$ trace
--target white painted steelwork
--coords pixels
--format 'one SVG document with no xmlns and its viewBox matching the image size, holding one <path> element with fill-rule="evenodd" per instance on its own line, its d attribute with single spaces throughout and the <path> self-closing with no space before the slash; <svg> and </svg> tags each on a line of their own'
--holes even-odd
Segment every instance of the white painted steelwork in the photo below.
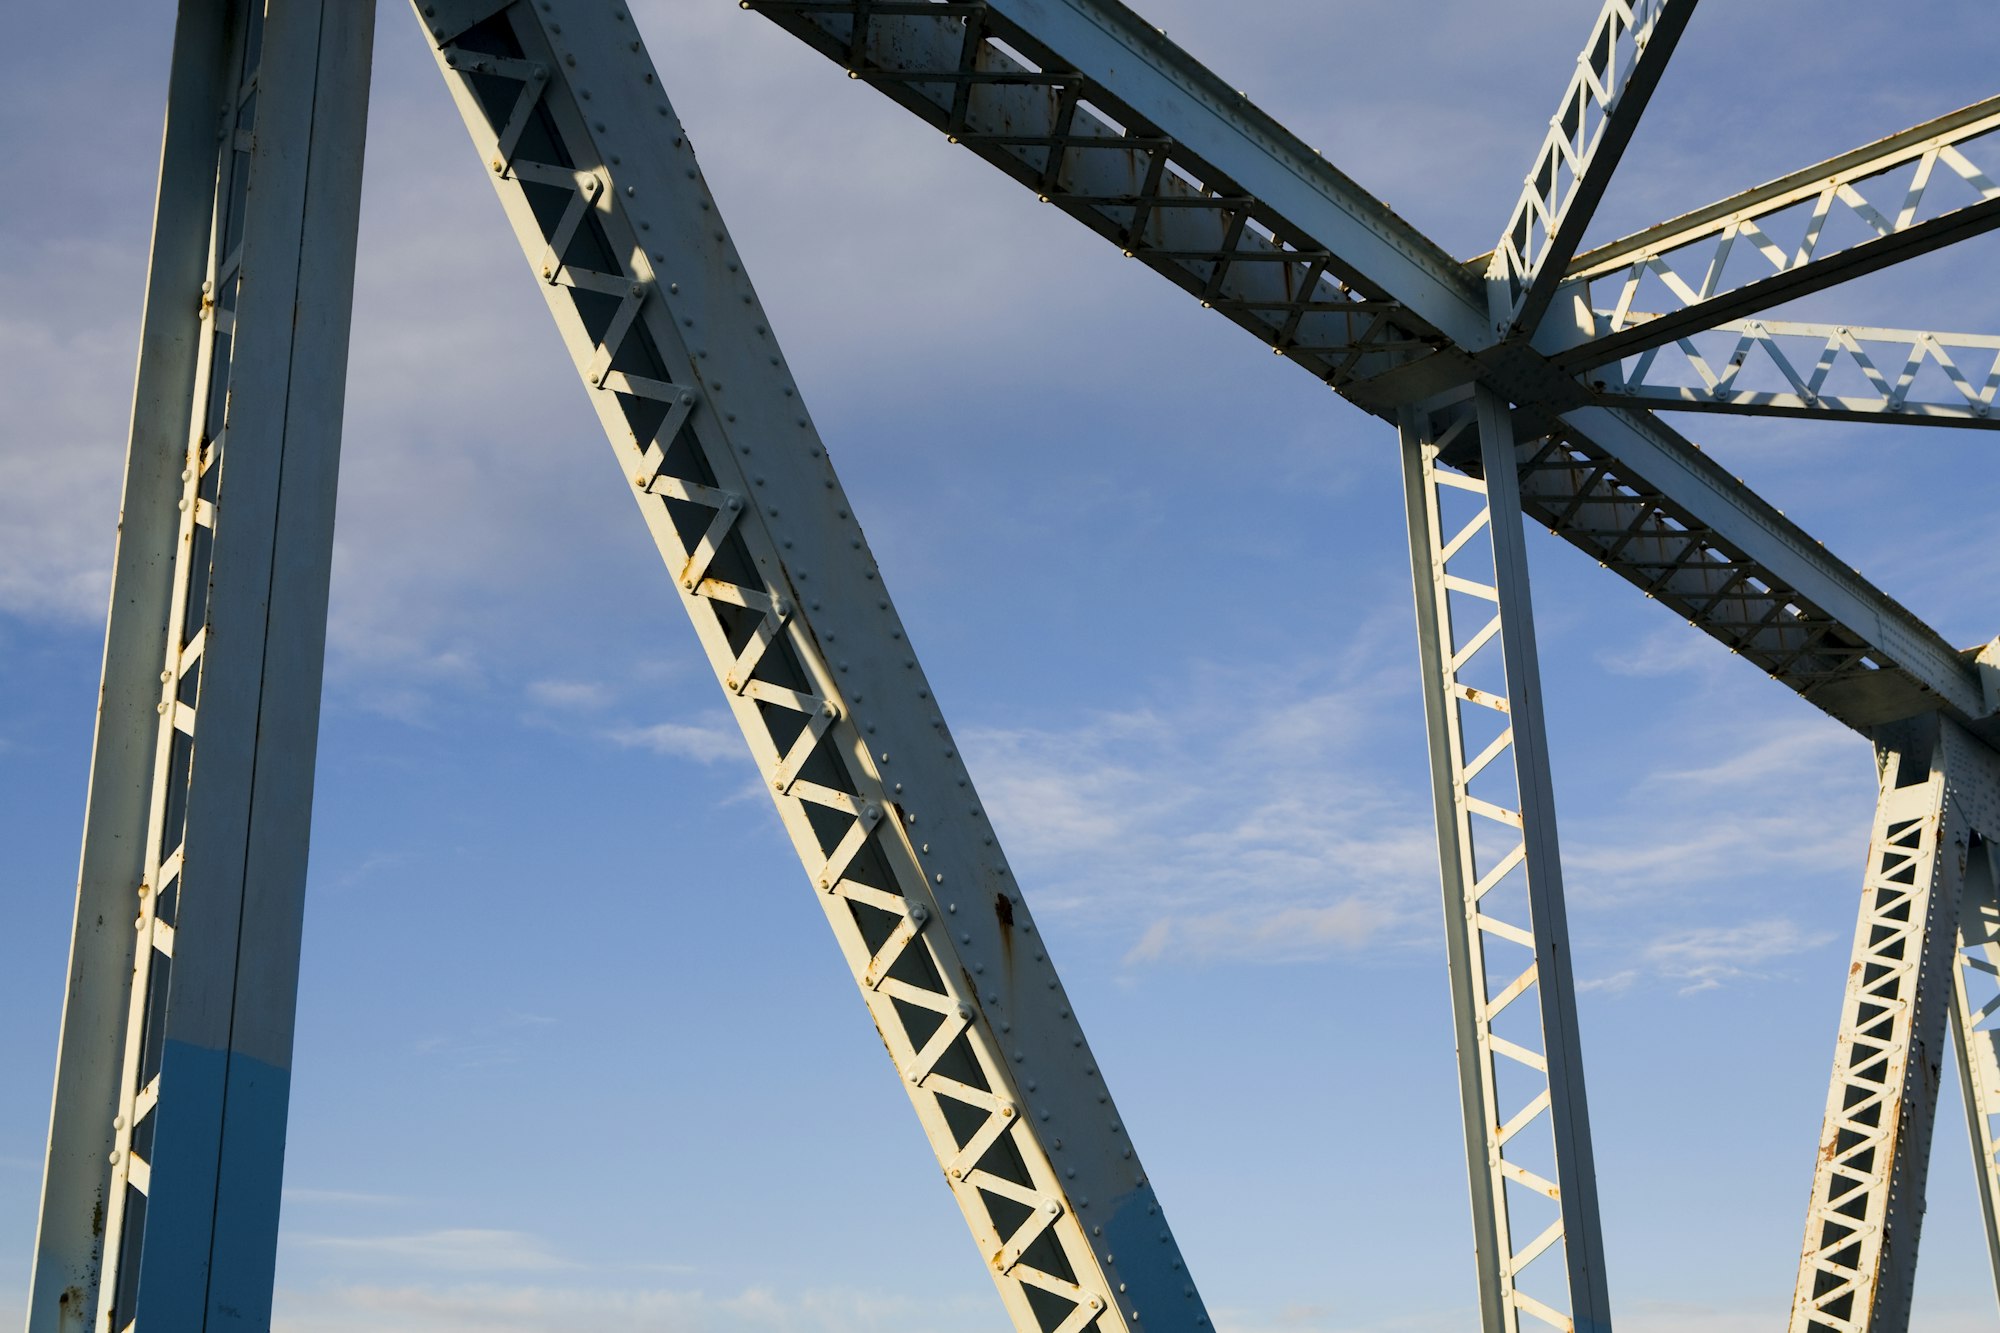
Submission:
<svg viewBox="0 0 2000 1333">
<path fill-rule="evenodd" d="M 1536 343 L 1566 369 L 1587 369 L 1744 316 L 1991 229 L 2000 221 L 2000 96 L 1970 106 L 1603 246 L 1575 259 L 1556 302 L 1563 315 L 1544 324 Z"/>
<path fill-rule="evenodd" d="M 1532 331 L 1541 321 L 1672 52 L 1693 13 L 1693 0 L 1605 0 L 1525 184 L 1520 200 L 1487 269 L 1494 318 L 1501 332 Z"/>
<path fill-rule="evenodd" d="M 1952 1035 L 1961 1092 L 1964 1100 L 1979 1200 L 1996 1286 L 2000 1286 L 2000 852 L 1990 831 L 1975 834 L 1961 891 L 1959 928 L 1953 959 Z"/>
<path fill-rule="evenodd" d="M 65 1022 L 28 1331 L 122 1333 L 141 1322 L 158 1331 L 253 1327 L 269 1323 L 322 657 L 373 16 L 372 3 L 272 0 L 272 4 L 184 5 L 179 26 L 112 615 Z M 133 932 L 119 952 L 102 942 L 110 930 Z M 141 688 L 152 697 L 146 725 L 134 717 Z M 82 1155 L 97 1145 L 104 1166 L 86 1170 Z"/>
<path fill-rule="evenodd" d="M 2000 391 L 2000 337 L 1782 320 L 1752 319 L 1731 322 L 1654 347 L 1593 373 L 1594 385 L 1612 401 L 1628 397 L 1655 408 L 1865 421 L 1886 417 L 1908 424 L 2000 429 L 1995 393 Z"/>
<path fill-rule="evenodd" d="M 1207 1329 L 1207 1316 L 873 560 L 644 46 L 622 6 L 567 0 L 503 5 L 461 29 L 469 11 L 427 15 L 445 77 L 751 751 L 925 1133 L 1016 1327 L 1053 1332 Z"/>
<path fill-rule="evenodd" d="M 1897 1333 L 1906 1323 L 1946 1011 L 1951 1014 L 1997 1282 L 2000 1282 L 2000 679 L 1993 652 L 1961 654 L 1656 418 L 1650 408 L 1991 426 L 2000 342 L 1987 336 L 1783 323 L 1769 306 L 2000 224 L 2000 98 L 1978 104 L 1574 257 L 1611 173 L 1693 12 L 1693 0 L 1604 0 L 1496 253 L 1457 261 L 1115 0 L 743 0 L 1401 432 L 1483 1313 L 1487 1333 L 1610 1328 L 1526 569 L 1518 511 L 1563 538 L 1877 745 L 1883 786 L 1794 1314 L 1793 1333 Z M 367 0 L 183 0 L 171 92 L 29 1333 L 268 1322 L 371 15 Z M 1010 1318 L 1025 1333 L 1208 1324 L 1113 1104 L 639 37 L 620 0 L 415 0 L 456 100 Z"/>
<path fill-rule="evenodd" d="M 1505 403 L 1481 388 L 1451 403 L 1405 412 L 1402 456 L 1441 870 L 1484 1333 L 1516 1333 L 1523 1327 L 1607 1333 L 1611 1326 L 1524 547 L 1518 509 L 1514 426 Z M 1443 466 L 1449 456 L 1475 476 Z"/>
<path fill-rule="evenodd" d="M 1944 1050 L 1946 1020 L 1959 990 L 1952 976 L 1960 956 L 1961 889 L 1976 828 L 2000 817 L 2000 756 L 1943 721 L 1884 733 L 1878 749 L 1880 792 L 1874 824 L 1790 1323 L 1791 1333 L 1847 1333 L 1906 1328 L 1924 1208 L 1925 1180 Z"/>
<path fill-rule="evenodd" d="M 1461 264 L 1116 0 L 897 0 L 741 0 L 1221 314 L 1359 405 L 1393 423 L 1401 406 L 1475 380 L 1499 391 L 1545 430 L 1584 490 L 1620 514 L 1615 527 L 1589 521 L 1566 499 L 1538 508 L 1524 476 L 1522 494 L 1529 514 L 1841 721 L 1859 730 L 1940 708 L 1990 738 L 1998 731 L 1975 674 L 1955 649 L 1651 413 L 1606 405 L 1602 395 L 1519 339 L 1502 342 L 1488 309 L 1487 258 Z M 1746 634 L 1737 598 L 1769 601 Z M 1655 547 L 1655 533 L 1667 556 L 1633 559 Z"/>
</svg>

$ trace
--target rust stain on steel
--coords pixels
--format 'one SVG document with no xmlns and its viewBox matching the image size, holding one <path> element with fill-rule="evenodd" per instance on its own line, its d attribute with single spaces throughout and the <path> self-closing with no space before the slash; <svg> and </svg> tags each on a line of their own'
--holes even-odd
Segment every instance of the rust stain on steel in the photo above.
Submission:
<svg viewBox="0 0 2000 1333">
<path fill-rule="evenodd" d="M 1465 696 L 1469 702 L 1493 708 L 1499 711 L 1506 711 L 1504 698 L 1469 686 L 1464 688 Z"/>
<path fill-rule="evenodd" d="M 1003 890 L 995 893 L 994 908 L 997 921 L 1001 928 L 1001 944 L 1006 963 L 1011 973 L 1014 957 L 1013 944 L 1014 906 L 1011 900 Z"/>
</svg>

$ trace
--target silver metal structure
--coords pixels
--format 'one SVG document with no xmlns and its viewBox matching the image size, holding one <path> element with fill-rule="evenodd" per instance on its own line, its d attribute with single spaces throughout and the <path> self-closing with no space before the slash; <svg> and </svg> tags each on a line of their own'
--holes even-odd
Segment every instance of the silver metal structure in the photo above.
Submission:
<svg viewBox="0 0 2000 1333">
<path fill-rule="evenodd" d="M 1515 1333 L 1527 1317 L 1543 1326 L 1593 1332 L 1611 1328 L 1537 664 L 1515 473 L 1515 431 L 1506 403 L 1479 387 L 1454 402 L 1408 410 L 1402 424 L 1403 464 L 1437 825 L 1483 1318 L 1487 1333 Z M 1450 458 L 1479 475 L 1450 468 Z"/>
<path fill-rule="evenodd" d="M 2000 102 L 1986 101 L 1581 255 L 1594 210 L 1695 9 L 1692 0 L 1605 0 L 1495 251 L 1464 262 L 1443 251 L 1116 0 L 741 0 L 1400 432 L 1483 1329 L 1609 1331 L 1611 1322 L 1521 522 L 1533 519 L 1872 742 L 1882 783 L 1793 1309 L 1793 1333 L 1893 1333 L 1906 1327 L 1945 1028 L 1952 1031 L 1997 1282 L 2000 1274 L 2000 755 L 2000 649 L 1960 653 L 1656 417 L 1654 408 L 1991 427 L 2000 339 L 1765 319 L 1768 307 L 2000 225 L 2000 188 L 1981 162 L 2000 140 Z M 182 3 L 28 1333 L 259 1327 L 269 1320 L 372 7 L 328 0 Z M 635 23 L 619 0 L 415 0 L 437 62 L 878 1031 L 1015 1327 L 1031 1333 L 1208 1328 L 1208 1316 Z"/>
<path fill-rule="evenodd" d="M 177 29 L 159 198 L 48 1160 L 30 1308 L 30 1327 L 117 1333 L 135 1326 L 142 1292 L 150 1328 L 258 1327 L 269 1323 L 292 1039 L 373 18 L 372 3 L 281 0 L 270 5 L 184 3 Z"/>
<path fill-rule="evenodd" d="M 1886 731 L 1877 743 L 1880 792 L 1872 837 L 1790 1328 L 1795 1333 L 1906 1327 L 1924 1204 L 1924 1187 L 1948 1011 L 1954 1006 L 1951 976 L 1964 947 L 1960 942 L 1961 894 L 1975 829 L 2000 827 L 2000 758 L 1945 721 Z M 1988 1132 L 1982 1116 L 1971 1119 L 1976 1143 Z M 1981 939 L 1975 911 L 1972 940 Z"/>
</svg>

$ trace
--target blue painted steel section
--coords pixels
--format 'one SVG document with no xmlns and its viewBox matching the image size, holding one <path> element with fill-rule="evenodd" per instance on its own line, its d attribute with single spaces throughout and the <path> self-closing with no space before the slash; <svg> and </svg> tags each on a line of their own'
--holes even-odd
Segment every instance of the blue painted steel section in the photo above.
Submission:
<svg viewBox="0 0 2000 1333">
<path fill-rule="evenodd" d="M 155 1225 L 146 1229 L 137 1291 L 147 1330 L 263 1329 L 270 1326 L 291 1071 L 246 1055 L 170 1039 L 165 1043 L 161 1085 L 173 1091 L 162 1100 L 154 1147 L 152 1193 L 162 1199 L 206 1196 L 228 1201 L 211 1214 L 211 1227 Z"/>
<path fill-rule="evenodd" d="M 1107 1219 L 1102 1224 L 1104 1249 L 1114 1257 L 1123 1286 L 1147 1293 L 1181 1293 L 1183 1306 L 1199 1314 L 1201 1308 L 1193 1281 L 1185 1269 L 1152 1185 L 1145 1184 L 1112 1201 Z M 1187 1318 L 1183 1310 L 1164 1312 L 1125 1304 L 1125 1314 L 1141 1328 L 1159 1325 L 1176 1327 Z"/>
</svg>

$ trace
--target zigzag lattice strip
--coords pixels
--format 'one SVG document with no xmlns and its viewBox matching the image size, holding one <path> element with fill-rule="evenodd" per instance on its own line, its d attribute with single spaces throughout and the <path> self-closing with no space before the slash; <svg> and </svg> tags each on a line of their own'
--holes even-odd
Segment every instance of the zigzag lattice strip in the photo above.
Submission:
<svg viewBox="0 0 2000 1333">
<path fill-rule="evenodd" d="M 784 573 L 774 542 L 741 491 L 724 482 L 697 429 L 700 388 L 669 373 L 641 318 L 655 282 L 642 254 L 613 266 L 594 216 L 616 202 L 601 172 L 526 156 L 526 144 L 555 148 L 560 134 L 534 122 L 550 80 L 535 62 L 457 48 L 442 51 L 443 64 L 466 81 L 463 99 L 483 108 L 486 153 L 503 188 L 541 190 L 539 201 L 511 201 L 538 217 L 546 244 L 536 266 L 550 288 L 618 302 L 597 333 L 579 305 L 557 319 L 698 633 L 707 645 L 784 823 L 805 859 L 842 950 L 933 1143 L 940 1146 L 940 1164 L 999 1275 L 1017 1317 L 1061 1333 L 1082 1333 L 1110 1313 L 1110 1296 L 1079 1281 L 1091 1269 L 1087 1247 L 1055 1225 L 1065 1212 L 1053 1167 L 1025 1123 L 1004 1059 L 991 1043 L 948 937 L 919 892 L 925 874 L 859 736 Z M 1051 1324 L 1024 1293 L 1028 1287 L 1060 1299 L 1068 1309 Z"/>
<path fill-rule="evenodd" d="M 168 618 L 147 824 L 144 880 L 137 886 L 137 943 L 128 1006 L 108 1193 L 103 1206 L 103 1244 L 97 1295 L 97 1333 L 129 1333 L 136 1320 L 137 1279 L 144 1240 L 156 1111 L 163 1095 L 159 1034 L 164 1023 L 181 904 L 187 801 L 208 631 L 207 592 L 227 434 L 226 410 L 241 262 L 241 177 L 248 171 L 248 134 L 254 127 L 258 74 L 257 27 L 238 35 L 240 80 L 232 104 L 221 109 L 209 270 L 199 313 L 194 404 L 182 480 L 179 529 Z"/>
<path fill-rule="evenodd" d="M 1993 412 L 2000 389 L 2000 339 L 1993 336 L 1742 319 L 1640 353 L 1597 381 L 1613 396 L 1629 395 L 1662 407 L 1775 410 L 1841 417 L 1889 416 L 1914 423 L 2000 426 Z"/>
<path fill-rule="evenodd" d="M 1847 991 L 1792 1320 L 1792 1333 L 1864 1333 L 1874 1325 L 1893 1208 L 1891 1176 L 1907 1129 L 1904 1110 L 1920 987 L 1932 918 L 1931 901 L 1948 798 L 1941 771 L 1908 786 L 1896 786 L 1901 756 L 1887 756 Z M 1896 1225 L 1914 1226 L 1917 1219 L 1907 1207 Z"/>
</svg>

